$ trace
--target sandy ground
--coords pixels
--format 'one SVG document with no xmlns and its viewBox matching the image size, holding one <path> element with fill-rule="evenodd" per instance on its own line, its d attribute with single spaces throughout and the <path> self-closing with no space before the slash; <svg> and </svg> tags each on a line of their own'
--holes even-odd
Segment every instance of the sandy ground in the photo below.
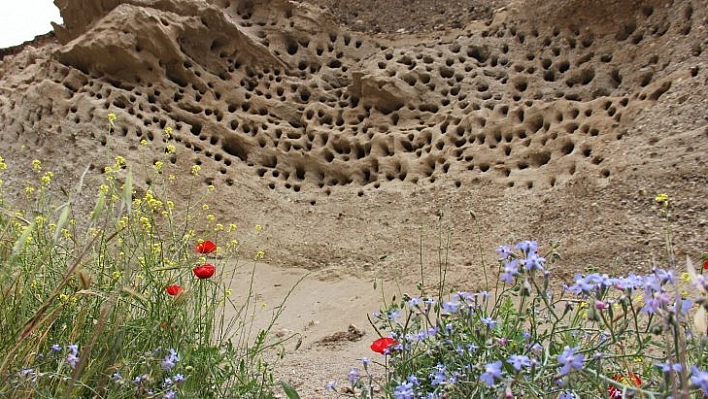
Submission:
<svg viewBox="0 0 708 399">
<path fill-rule="evenodd" d="M 367 320 L 367 315 L 380 308 L 385 296 L 390 300 L 390 296 L 399 292 L 399 287 L 393 282 L 379 281 L 375 290 L 372 278 L 338 277 L 328 276 L 324 281 L 319 273 L 296 268 L 285 269 L 258 262 L 255 266 L 247 265 L 239 267 L 233 287 L 235 303 L 240 303 L 248 297 L 251 273 L 255 269 L 252 289 L 255 314 L 253 321 L 254 331 L 267 327 L 287 296 L 281 313 L 272 327 L 271 342 L 290 336 L 294 338 L 284 344 L 285 355 L 283 359 L 270 358 L 276 361 L 276 378 L 287 382 L 297 389 L 302 398 L 335 397 L 332 393 L 325 393 L 325 384 L 336 379 L 341 390 L 348 384 L 346 374 L 352 366 L 362 368 L 358 358 L 367 357 L 374 361 L 383 361 L 383 355 L 372 352 L 369 346 L 378 336 Z M 361 337 L 356 334 L 347 334 L 351 325 L 363 333 Z M 380 377 L 381 368 L 373 364 L 372 372 Z M 295 349 L 298 339 L 302 340 L 300 347 Z"/>
</svg>

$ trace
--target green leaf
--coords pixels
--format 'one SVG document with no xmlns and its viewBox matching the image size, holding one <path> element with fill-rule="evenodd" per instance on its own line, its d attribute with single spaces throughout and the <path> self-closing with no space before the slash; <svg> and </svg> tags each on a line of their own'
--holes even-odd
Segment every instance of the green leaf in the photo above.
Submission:
<svg viewBox="0 0 708 399">
<path fill-rule="evenodd" d="M 295 388 L 290 385 L 282 380 L 278 382 L 282 387 L 288 399 L 300 399 L 300 397 Z"/>
</svg>

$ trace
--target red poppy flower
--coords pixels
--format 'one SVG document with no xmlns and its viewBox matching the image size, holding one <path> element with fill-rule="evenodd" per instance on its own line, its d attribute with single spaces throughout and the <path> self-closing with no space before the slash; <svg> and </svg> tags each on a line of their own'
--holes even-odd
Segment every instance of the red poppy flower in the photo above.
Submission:
<svg viewBox="0 0 708 399">
<path fill-rule="evenodd" d="M 703 268 L 704 270 L 708 270 L 708 258 L 706 258 L 703 262 Z"/>
<path fill-rule="evenodd" d="M 389 337 L 384 337 L 386 338 L 381 338 L 374 341 L 371 346 L 371 349 L 375 352 L 382 354 L 384 354 L 386 349 L 393 345 L 397 345 L 397 342 L 393 339 Z"/>
<path fill-rule="evenodd" d="M 168 286 L 165 288 L 168 294 L 172 296 L 175 296 L 179 294 L 183 289 L 184 288 L 180 286 L 175 284 L 176 285 L 172 285 Z"/>
<path fill-rule="evenodd" d="M 626 385 L 637 387 L 641 386 L 641 379 L 637 375 L 633 373 L 629 373 L 627 376 L 619 374 L 613 375 L 612 379 Z M 608 392 L 609 398 L 614 399 L 623 399 L 622 390 L 613 385 L 609 385 Z"/>
<path fill-rule="evenodd" d="M 215 272 L 215 268 L 213 265 L 209 264 L 204 264 L 199 266 L 198 266 L 193 269 L 193 273 L 196 277 L 200 279 L 204 279 L 209 278 L 213 276 Z"/>
<path fill-rule="evenodd" d="M 216 251 L 217 247 L 212 241 L 208 240 L 200 242 L 196 245 L 196 252 L 200 253 L 201 254 L 206 254 L 213 253 Z"/>
</svg>

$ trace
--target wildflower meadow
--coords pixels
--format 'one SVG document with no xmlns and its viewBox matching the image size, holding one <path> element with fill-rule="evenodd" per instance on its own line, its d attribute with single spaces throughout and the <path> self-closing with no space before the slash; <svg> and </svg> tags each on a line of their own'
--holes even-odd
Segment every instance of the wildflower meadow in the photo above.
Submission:
<svg viewBox="0 0 708 399">
<path fill-rule="evenodd" d="M 116 154 L 105 163 L 98 182 L 84 175 L 71 192 L 60 194 L 53 185 L 54 174 L 39 160 L 18 167 L 31 168 L 31 177 L 21 192 L 24 197 L 12 202 L 0 191 L 0 353 L 0 398 L 71 398 L 80 397 L 117 398 L 265 398 L 274 396 L 273 364 L 264 360 L 262 354 L 292 337 L 273 340 L 268 332 L 278 315 L 264 330 L 254 331 L 251 324 L 254 308 L 251 291 L 242 302 L 235 302 L 230 288 L 237 268 L 252 266 L 264 253 L 242 254 L 242 240 L 257 240 L 260 226 L 242 231 L 234 223 L 220 222 L 209 210 L 208 200 L 215 187 L 201 190 L 198 164 L 192 168 L 193 187 L 186 204 L 178 207 L 169 195 L 176 177 L 165 172 L 166 158 L 149 165 L 128 165 L 122 155 Z M 147 168 L 153 184 L 139 193 L 133 183 L 132 167 Z M 163 151 L 165 158 L 175 153 L 169 126 L 163 133 Z M 11 162 L 0 157 L 0 190 L 4 189 L 2 179 Z M 110 113 L 107 128 L 110 136 L 116 116 Z"/>
<path fill-rule="evenodd" d="M 680 269 L 657 266 L 647 275 L 610 276 L 596 272 L 576 275 L 572 282 L 556 281 L 553 277 L 553 262 L 560 258 L 556 247 L 550 246 L 545 253 L 536 241 L 525 240 L 498 247 L 498 274 L 487 292 L 446 292 L 443 282 L 429 291 L 421 282 L 417 295 L 404 293 L 373 314 L 370 320 L 380 337 L 371 343 L 372 353 L 359 358 L 360 367 L 352 368 L 341 381 L 331 381 L 325 388 L 335 397 L 414 399 L 419 398 L 579 398 L 691 398 L 708 396 L 708 373 L 706 308 L 708 287 L 706 254 L 701 254 L 698 267 L 687 258 Z M 667 253 L 670 264 L 675 264 L 670 234 L 671 201 L 668 195 L 661 194 L 654 198 L 667 225 Z"/>
</svg>

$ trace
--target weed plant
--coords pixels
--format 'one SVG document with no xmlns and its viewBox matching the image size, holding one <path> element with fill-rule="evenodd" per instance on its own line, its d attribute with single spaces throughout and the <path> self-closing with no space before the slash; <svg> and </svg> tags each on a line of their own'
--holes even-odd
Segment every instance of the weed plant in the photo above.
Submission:
<svg viewBox="0 0 708 399">
<path fill-rule="evenodd" d="M 542 254 L 536 241 L 524 241 L 497 247 L 499 270 L 492 292 L 446 292 L 443 283 L 436 286 L 431 296 L 420 283 L 418 295 L 404 294 L 373 314 L 372 324 L 381 337 L 372 343 L 373 358 L 361 358 L 361 367 L 349 370 L 346 388 L 339 388 L 335 381 L 325 387 L 339 396 L 370 398 L 378 397 L 402 399 L 432 398 L 694 398 L 708 395 L 706 315 L 708 281 L 702 272 L 708 265 L 706 259 L 702 270 L 696 271 L 691 260 L 687 258 L 685 272 L 676 271 L 670 235 L 670 199 L 662 193 L 655 199 L 666 221 L 668 268 L 654 267 L 650 274 L 614 277 L 599 273 L 579 274 L 569 284 L 557 285 L 553 278 L 552 263 L 559 258 L 555 246 Z M 385 378 L 382 382 L 373 377 L 375 367 L 383 369 Z"/>
<path fill-rule="evenodd" d="M 191 188 L 185 203 L 177 207 L 169 195 L 176 178 L 166 172 L 169 157 L 176 156 L 169 126 L 163 133 L 163 159 L 138 165 L 153 183 L 139 193 L 134 186 L 131 168 L 120 154 L 107 161 L 98 187 L 84 187 L 85 176 L 64 200 L 52 186 L 54 173 L 44 170 L 41 160 L 32 162 L 33 178 L 25 185 L 25 205 L 12 204 L 4 197 L 0 180 L 0 315 L 0 398 L 67 398 L 84 397 L 107 398 L 273 398 L 272 364 L 265 362 L 261 354 L 283 342 L 270 342 L 268 334 L 278 314 L 263 331 L 253 331 L 253 300 L 250 288 L 242 302 L 233 302 L 231 288 L 237 268 L 264 256 L 262 251 L 242 257 L 240 241 L 258 236 L 261 226 L 242 234 L 234 224 L 222 224 L 209 211 L 208 199 L 215 187 L 201 191 L 200 167 L 193 166 Z M 79 203 L 95 196 L 91 212 L 81 212 Z M 116 116 L 110 113 L 108 120 L 109 141 Z M 0 179 L 8 165 L 0 157 Z M 148 144 L 144 139 L 140 150 L 143 155 Z"/>
</svg>

